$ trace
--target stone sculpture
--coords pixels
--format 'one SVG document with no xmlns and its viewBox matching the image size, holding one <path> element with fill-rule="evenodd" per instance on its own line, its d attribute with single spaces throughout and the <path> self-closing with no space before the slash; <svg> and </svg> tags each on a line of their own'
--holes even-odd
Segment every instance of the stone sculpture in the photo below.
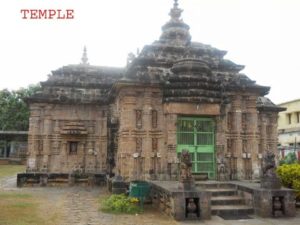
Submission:
<svg viewBox="0 0 300 225">
<path fill-rule="evenodd" d="M 226 166 L 227 164 L 226 158 L 224 156 L 220 156 L 222 157 L 219 157 L 217 161 L 218 163 L 218 168 L 217 166 L 218 174 L 218 180 L 220 181 L 224 181 L 228 179 L 228 174 Z"/>
<path fill-rule="evenodd" d="M 274 153 L 270 151 L 266 151 L 266 152 L 263 157 L 262 166 L 262 167 L 261 188 L 272 189 L 278 189 L 282 186 L 281 185 L 280 181 L 276 174 L 276 170 L 275 155 Z"/>
<path fill-rule="evenodd" d="M 192 176 L 192 165 L 191 156 L 189 152 L 189 151 L 184 149 L 181 154 L 180 162 L 180 166 L 179 170 L 180 174 L 179 181 L 180 181 L 179 188 L 182 189 L 190 189 L 194 188 L 194 180 Z"/>
</svg>

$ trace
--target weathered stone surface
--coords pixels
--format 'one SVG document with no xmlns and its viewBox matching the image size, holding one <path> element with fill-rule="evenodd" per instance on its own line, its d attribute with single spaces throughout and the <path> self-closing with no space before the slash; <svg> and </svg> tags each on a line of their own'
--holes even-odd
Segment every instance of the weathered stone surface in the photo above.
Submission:
<svg viewBox="0 0 300 225">
<path fill-rule="evenodd" d="M 281 189 L 277 190 L 256 190 L 253 195 L 254 196 L 253 201 L 254 209 L 256 214 L 262 217 L 294 217 L 296 212 L 295 201 L 295 196 L 293 190 L 284 189 L 280 190 Z M 280 198 L 280 207 L 282 207 L 277 210 L 274 209 L 276 209 L 274 200 L 276 199 L 274 198 Z"/>
<path fill-rule="evenodd" d="M 271 189 L 280 189 L 281 187 L 281 183 L 276 173 L 275 154 L 271 152 L 268 151 L 264 154 L 263 159 L 262 169 L 261 186 L 262 188 Z"/>
<path fill-rule="evenodd" d="M 111 190 L 113 194 L 124 194 L 126 193 L 128 188 L 127 189 L 127 185 L 126 183 L 123 179 L 122 177 L 117 175 L 118 176 L 116 176 L 111 179 L 112 181 L 111 180 L 112 186 L 112 190 Z"/>
<path fill-rule="evenodd" d="M 98 186 L 103 185 L 106 183 L 106 179 L 105 174 L 76 174 L 56 173 L 21 173 L 17 175 L 17 186 L 20 187 L 28 186 L 33 187 L 40 186 L 44 187 L 45 186 L 71 186 L 75 185 L 92 186 L 96 185 Z"/>
<path fill-rule="evenodd" d="M 27 172 L 59 173 L 97 173 L 120 174 L 125 181 L 151 179 L 167 180 L 178 179 L 177 136 L 176 122 L 179 116 L 196 116 L 213 117 L 216 126 L 215 141 L 215 156 L 225 158 L 222 168 L 226 173 L 215 177 L 222 180 L 249 179 L 260 178 L 261 156 L 267 149 L 275 151 L 277 143 L 277 132 L 276 127 L 278 111 L 282 110 L 263 97 L 269 92 L 269 87 L 261 86 L 240 72 L 244 67 L 236 64 L 224 58 L 226 52 L 201 43 L 192 41 L 188 26 L 181 18 L 182 11 L 176 2 L 170 13 L 171 19 L 163 26 L 161 38 L 150 45 L 146 45 L 138 55 L 131 54 L 126 68 L 119 68 L 92 66 L 87 63 L 87 55 L 85 49 L 82 64 L 65 66 L 52 72 L 47 81 L 42 83 L 42 91 L 28 99 L 30 107 L 30 126 L 29 130 Z"/>
<path fill-rule="evenodd" d="M 180 221 L 183 220 L 207 220 L 211 218 L 211 193 L 208 191 L 197 189 L 183 190 L 183 189 L 178 188 L 179 182 L 173 182 L 163 181 L 161 182 L 153 181 L 151 190 L 151 194 L 153 205 L 175 219 Z M 188 203 L 192 202 L 192 204 Z"/>
</svg>

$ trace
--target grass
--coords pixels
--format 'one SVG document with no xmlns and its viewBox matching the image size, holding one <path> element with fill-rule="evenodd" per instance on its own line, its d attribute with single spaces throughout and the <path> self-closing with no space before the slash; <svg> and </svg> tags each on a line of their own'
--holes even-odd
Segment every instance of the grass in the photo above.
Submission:
<svg viewBox="0 0 300 225">
<path fill-rule="evenodd" d="M 1 179 L 5 177 L 12 176 L 18 173 L 24 172 L 25 170 L 25 166 L 23 165 L 0 165 L 0 179 Z"/>
<path fill-rule="evenodd" d="M 50 212 L 45 215 L 41 215 L 41 207 L 43 203 L 43 200 L 35 197 L 29 194 L 14 192 L 7 192 L 3 193 L 0 193 L 0 224 L 3 225 L 54 225 L 58 224 L 59 216 Z"/>
<path fill-rule="evenodd" d="M 41 224 L 42 220 L 38 215 L 37 212 L 38 208 L 38 204 L 37 202 L 31 195 L 25 194 L 6 192 L 7 193 L 0 194 L 0 209 L 1 207 L 0 216 L 0 224 L 7 225 L 22 225 L 37 224 Z"/>
<path fill-rule="evenodd" d="M 57 225 L 61 223 L 57 222 L 60 220 L 60 214 L 53 210 L 48 210 L 52 207 L 47 202 L 42 196 L 38 196 L 26 193 L 22 193 L 22 190 L 18 191 L 0 191 L 0 225 Z M 25 165 L 0 165 L 0 180 L 6 177 L 12 176 L 18 173 L 25 171 Z"/>
</svg>

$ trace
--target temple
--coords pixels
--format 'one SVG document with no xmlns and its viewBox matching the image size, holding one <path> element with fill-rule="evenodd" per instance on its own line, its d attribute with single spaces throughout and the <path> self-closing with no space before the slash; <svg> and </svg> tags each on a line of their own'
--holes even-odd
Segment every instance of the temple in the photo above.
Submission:
<svg viewBox="0 0 300 225">
<path fill-rule="evenodd" d="M 239 72 L 245 67 L 223 58 L 227 52 L 201 43 L 192 41 L 188 26 L 181 18 L 182 11 L 176 0 L 169 14 L 171 19 L 162 27 L 162 33 L 158 40 L 144 47 L 138 55 L 130 55 L 126 68 L 94 66 L 88 63 L 87 51 L 85 47 L 81 64 L 64 66 L 52 72 L 47 81 L 41 83 L 42 91 L 27 99 L 30 109 L 30 123 L 28 143 L 27 172 L 99 174 L 100 173 L 121 175 L 126 181 L 137 180 L 179 180 L 179 161 L 181 152 L 185 150 L 191 153 L 192 171 L 195 179 L 226 180 L 251 180 L 259 177 L 262 157 L 263 153 L 268 150 L 277 154 L 277 120 L 278 112 L 283 110 L 264 96 L 270 91 L 269 87 L 259 85 L 244 74 Z"/>
</svg>

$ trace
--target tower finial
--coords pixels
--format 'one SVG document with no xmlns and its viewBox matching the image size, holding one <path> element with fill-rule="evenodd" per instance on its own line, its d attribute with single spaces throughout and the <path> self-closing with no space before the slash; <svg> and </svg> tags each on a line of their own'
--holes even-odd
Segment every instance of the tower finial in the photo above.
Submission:
<svg viewBox="0 0 300 225">
<path fill-rule="evenodd" d="M 179 21 L 181 16 L 181 14 L 183 11 L 182 9 L 178 8 L 178 0 L 174 0 L 173 8 L 171 10 L 169 14 L 170 15 L 172 20 Z"/>
<path fill-rule="evenodd" d="M 81 60 L 82 60 L 81 64 L 87 65 L 88 64 L 87 49 L 85 45 L 84 47 L 83 54 Z"/>
<path fill-rule="evenodd" d="M 173 4 L 174 8 L 178 8 L 178 0 L 174 0 L 174 6 Z"/>
</svg>

